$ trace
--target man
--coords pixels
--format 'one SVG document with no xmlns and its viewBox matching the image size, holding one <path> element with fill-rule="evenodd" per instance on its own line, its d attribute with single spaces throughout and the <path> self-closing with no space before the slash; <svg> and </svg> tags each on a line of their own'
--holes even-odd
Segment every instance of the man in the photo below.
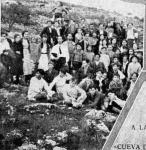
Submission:
<svg viewBox="0 0 146 150">
<path fill-rule="evenodd" d="M 75 48 L 75 44 L 72 40 L 73 38 L 71 33 L 69 33 L 67 37 L 67 40 L 62 44 L 68 47 L 69 55 L 70 58 L 68 63 L 69 67 L 70 70 L 72 67 L 73 56 L 74 54 Z"/>
<path fill-rule="evenodd" d="M 48 69 L 45 73 L 44 79 L 48 82 L 46 83 L 51 83 L 56 76 L 58 75 L 58 71 L 54 69 L 54 63 L 50 61 L 48 65 Z"/>
<path fill-rule="evenodd" d="M 53 47 L 51 51 L 51 58 L 52 60 L 55 64 L 55 68 L 56 70 L 60 70 L 60 68 L 61 68 L 66 64 L 69 62 L 69 54 L 68 47 L 66 45 L 62 44 L 63 40 L 61 36 L 59 36 L 58 39 L 58 44 L 54 46 Z"/>
<path fill-rule="evenodd" d="M 35 101 L 40 100 L 38 101 L 42 100 L 46 100 L 54 94 L 54 92 L 50 90 L 48 85 L 46 81 L 43 79 L 44 71 L 42 69 L 38 69 L 36 72 L 35 76 L 31 78 L 29 87 L 28 92 L 28 100 Z"/>
<path fill-rule="evenodd" d="M 47 36 L 47 42 L 50 46 L 51 45 L 52 48 L 53 44 L 54 46 L 57 41 L 57 37 L 56 39 L 57 35 L 58 35 L 56 30 L 52 28 L 52 22 L 50 19 L 48 22 L 48 26 L 43 29 L 40 35 L 42 37 L 43 34 L 46 34 Z"/>
<path fill-rule="evenodd" d="M 59 94 L 62 94 L 63 89 L 66 84 L 66 82 L 70 80 L 72 77 L 71 75 L 67 73 L 67 69 L 64 67 L 60 69 L 60 71 L 59 75 L 54 78 L 54 79 L 50 84 L 50 86 L 49 87 L 51 91 L 55 85 L 56 92 Z"/>
<path fill-rule="evenodd" d="M 86 92 L 82 89 L 76 85 L 77 81 L 77 80 L 76 78 L 72 78 L 70 81 L 70 83 L 65 85 L 63 92 L 64 103 L 68 104 L 72 104 L 74 108 L 75 107 L 77 108 L 80 107 L 81 107 L 87 96 L 86 97 Z"/>
<path fill-rule="evenodd" d="M 90 86 L 88 94 L 87 93 L 88 97 L 87 95 L 88 105 L 89 107 L 99 109 L 99 110 L 104 109 L 105 105 L 104 107 L 104 103 L 105 95 L 100 92 L 96 89 L 95 85 L 91 85 L 93 86 Z"/>
<path fill-rule="evenodd" d="M 101 63 L 100 60 L 100 54 L 98 54 L 94 56 L 94 61 L 91 63 L 89 69 L 90 67 L 90 71 L 94 76 L 98 70 L 101 70 L 102 72 L 106 72 L 105 66 L 102 61 Z"/>
</svg>

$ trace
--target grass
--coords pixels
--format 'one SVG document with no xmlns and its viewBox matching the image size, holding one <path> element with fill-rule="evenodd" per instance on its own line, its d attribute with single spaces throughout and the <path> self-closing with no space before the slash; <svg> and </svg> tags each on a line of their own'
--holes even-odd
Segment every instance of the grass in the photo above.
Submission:
<svg viewBox="0 0 146 150">
<path fill-rule="evenodd" d="M 92 132 L 84 131 L 82 129 L 82 123 L 81 123 L 83 118 L 86 113 L 85 108 L 79 109 L 81 110 L 75 109 L 70 109 L 67 107 L 61 109 L 61 105 L 60 108 L 55 108 L 49 109 L 46 107 L 38 107 L 37 109 L 32 108 L 28 110 L 24 109 L 24 105 L 25 106 L 32 103 L 26 101 L 27 87 L 18 86 L 20 87 L 18 87 L 8 87 L 7 92 L 9 92 L 7 100 L 9 104 L 10 105 L 14 107 L 14 114 L 11 116 L 6 113 L 3 113 L 0 118 L 0 135 L 4 135 L 3 144 L 3 149 L 1 150 L 9 150 L 13 149 L 17 147 L 19 142 L 15 145 L 13 141 L 7 141 L 6 138 L 6 134 L 11 132 L 12 130 L 16 129 L 20 130 L 23 136 L 22 135 L 22 140 L 27 137 L 29 138 L 31 142 L 36 143 L 38 139 L 43 139 L 44 135 L 47 136 L 51 136 L 53 140 L 57 140 L 55 139 L 55 135 L 59 132 L 65 131 L 69 131 L 72 127 L 78 127 L 80 131 L 80 132 L 76 134 L 72 134 L 71 132 L 68 132 L 68 137 L 67 141 L 58 143 L 60 147 L 61 146 L 65 147 L 69 150 L 80 150 L 84 149 L 89 150 L 100 150 L 102 147 L 105 140 L 100 139 L 100 133 L 98 139 L 94 140 L 93 139 L 95 131 L 93 129 L 93 135 Z M 7 109 L 5 109 L 5 104 L 1 104 L 0 106 L 1 110 L 3 107 L 3 112 L 7 112 Z M 1 91 L 0 95 L 1 99 L 5 96 L 2 94 L 7 93 Z M 106 124 L 111 128 L 113 124 Z"/>
</svg>

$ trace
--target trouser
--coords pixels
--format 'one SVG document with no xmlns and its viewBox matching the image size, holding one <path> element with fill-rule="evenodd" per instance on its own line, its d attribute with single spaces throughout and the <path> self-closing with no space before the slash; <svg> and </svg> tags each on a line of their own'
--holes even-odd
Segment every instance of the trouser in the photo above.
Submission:
<svg viewBox="0 0 146 150">
<path fill-rule="evenodd" d="M 72 63 L 74 71 L 75 70 L 79 70 L 81 68 L 82 64 L 82 62 L 73 61 Z"/>
<path fill-rule="evenodd" d="M 133 46 L 134 39 L 129 39 L 128 38 L 127 43 L 129 49 L 134 47 Z"/>
<path fill-rule="evenodd" d="M 34 97 L 36 100 L 37 101 L 42 101 L 40 102 L 47 101 L 47 95 L 44 93 L 39 93 Z"/>
</svg>

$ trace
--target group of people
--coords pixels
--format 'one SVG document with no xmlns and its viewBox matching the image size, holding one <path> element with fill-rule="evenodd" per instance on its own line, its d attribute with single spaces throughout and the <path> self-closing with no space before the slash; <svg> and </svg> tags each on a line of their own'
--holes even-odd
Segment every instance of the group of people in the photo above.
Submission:
<svg viewBox="0 0 146 150">
<path fill-rule="evenodd" d="M 60 103 L 77 108 L 85 106 L 98 109 L 114 111 L 119 112 L 124 105 L 127 98 L 131 92 L 135 84 L 137 78 L 143 66 L 143 53 L 139 50 L 138 43 L 138 32 L 131 22 L 127 25 L 123 22 L 119 23 L 112 20 L 104 24 L 100 23 L 97 28 L 94 24 L 88 24 L 84 18 L 78 23 L 73 20 L 69 20 L 67 16 L 68 14 L 67 10 L 60 5 L 54 10 L 54 20 L 48 20 L 48 26 L 44 28 L 40 34 L 41 40 L 38 47 L 35 47 L 35 51 L 37 55 L 35 63 L 32 59 L 31 43 L 29 40 L 29 31 L 24 31 L 22 35 L 15 34 L 13 42 L 7 38 L 7 32 L 1 32 L 1 48 L 0 46 L 1 63 L 12 76 L 11 81 L 16 84 L 20 83 L 20 78 L 23 74 L 25 78 L 25 83 L 29 86 L 28 93 L 28 100 L 33 101 L 43 101 L 55 103 Z M 7 76 L 5 75 L 5 82 Z"/>
</svg>

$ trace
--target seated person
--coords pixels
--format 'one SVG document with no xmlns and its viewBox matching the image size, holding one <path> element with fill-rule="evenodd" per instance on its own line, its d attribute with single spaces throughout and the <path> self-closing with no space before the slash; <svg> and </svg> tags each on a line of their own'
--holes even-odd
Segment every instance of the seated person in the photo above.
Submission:
<svg viewBox="0 0 146 150">
<path fill-rule="evenodd" d="M 126 91 L 127 89 L 127 95 L 128 97 L 131 93 L 135 85 L 136 81 L 138 77 L 138 73 L 133 73 L 131 76 L 130 81 L 127 81 L 126 85 L 125 86 Z"/>
<path fill-rule="evenodd" d="M 78 86 L 77 85 L 77 80 L 76 78 L 72 78 L 70 81 L 70 83 L 65 85 L 63 91 L 63 93 L 64 103 L 68 104 L 72 104 L 74 108 L 75 107 L 81 107 L 87 96 L 86 97 L 86 92 Z"/>
<path fill-rule="evenodd" d="M 54 94 L 54 92 L 50 90 L 48 85 L 46 81 L 43 79 L 44 71 L 42 69 L 38 69 L 36 72 L 35 76 L 31 78 L 29 87 L 28 92 L 28 100 L 36 101 L 37 100 L 46 100 Z"/>
<path fill-rule="evenodd" d="M 58 75 L 58 71 L 56 69 L 55 71 L 54 64 L 53 62 L 49 62 L 48 66 L 48 70 L 45 72 L 44 79 L 48 82 L 46 83 L 51 83 L 56 76 Z"/>
<path fill-rule="evenodd" d="M 102 110 L 100 109 L 105 110 L 104 102 L 105 96 L 104 94 L 100 92 L 96 89 L 95 85 L 91 86 L 90 86 L 87 96 L 87 100 L 89 101 L 86 101 L 88 105 L 88 107 L 95 108 L 100 110 Z"/>
<path fill-rule="evenodd" d="M 83 90 L 87 92 L 88 91 L 90 86 L 93 85 L 93 80 L 91 78 L 91 74 L 88 74 L 87 77 L 82 80 L 78 85 L 79 87 L 83 89 Z"/>
<path fill-rule="evenodd" d="M 59 94 L 62 94 L 63 89 L 66 84 L 66 82 L 70 80 L 72 77 L 68 72 L 67 74 L 67 68 L 64 67 L 60 69 L 60 71 L 59 75 L 55 77 L 53 81 L 51 82 L 49 86 L 49 87 L 51 91 L 55 85 L 56 92 Z"/>
<path fill-rule="evenodd" d="M 107 111 L 120 113 L 121 110 L 124 106 L 126 102 L 118 98 L 114 93 L 110 92 L 109 91 L 107 98 L 107 103 L 108 101 L 107 107 Z"/>
<path fill-rule="evenodd" d="M 124 97 L 124 93 L 123 84 L 121 80 L 119 75 L 118 74 L 114 74 L 113 79 L 110 83 L 109 86 L 109 91 L 111 91 L 113 93 L 119 98 L 123 99 Z"/>
</svg>

